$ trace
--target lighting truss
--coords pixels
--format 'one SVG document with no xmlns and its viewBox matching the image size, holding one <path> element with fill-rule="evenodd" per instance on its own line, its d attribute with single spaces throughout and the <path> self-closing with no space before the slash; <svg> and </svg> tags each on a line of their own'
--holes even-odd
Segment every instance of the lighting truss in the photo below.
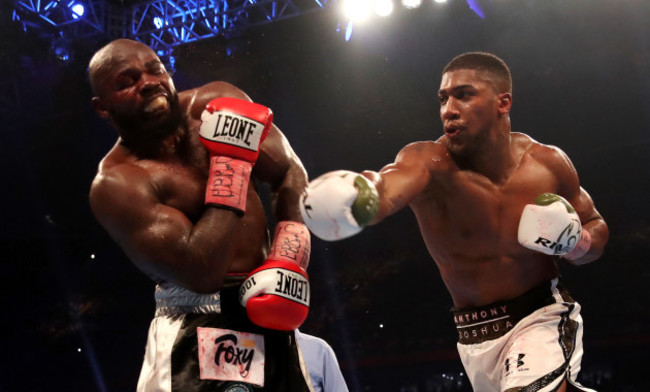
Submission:
<svg viewBox="0 0 650 392">
<path fill-rule="evenodd" d="M 93 36 L 116 38 L 124 37 L 139 40 L 163 55 L 169 55 L 175 46 L 216 36 L 232 37 L 249 28 L 324 9 L 330 0 L 157 0 L 138 2 L 128 6 L 110 4 L 108 0 L 14 0 L 13 20 L 22 23 L 23 29 L 39 29 L 66 39 L 87 38 Z M 85 11 L 83 15 L 76 15 L 71 8 L 73 4 L 83 4 Z"/>
<path fill-rule="evenodd" d="M 85 0 L 81 1 L 61 0 L 48 1 L 34 0 L 14 0 L 13 20 L 22 24 L 24 30 L 35 29 L 50 34 L 55 33 L 60 36 L 68 36 L 72 38 L 85 38 L 105 32 L 105 24 L 107 8 L 106 0 Z M 78 3 L 84 6 L 84 12 L 82 16 L 78 16 L 73 10 L 71 6 Z"/>
</svg>

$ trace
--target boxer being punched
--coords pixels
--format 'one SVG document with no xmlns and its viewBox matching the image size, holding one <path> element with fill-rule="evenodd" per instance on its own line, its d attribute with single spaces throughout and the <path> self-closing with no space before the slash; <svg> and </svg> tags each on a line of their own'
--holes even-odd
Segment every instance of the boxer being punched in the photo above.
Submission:
<svg viewBox="0 0 650 392">
<path fill-rule="evenodd" d="M 301 222 L 298 200 L 307 183 L 306 172 L 284 136 L 274 124 L 271 110 L 254 102 L 238 88 L 221 81 L 178 93 L 169 74 L 154 51 L 139 42 L 121 39 L 112 42 L 98 51 L 89 62 L 89 77 L 94 95 L 92 102 L 98 114 L 109 121 L 119 136 L 115 145 L 102 160 L 90 190 L 90 203 L 95 216 L 138 268 L 156 282 L 156 312 L 150 327 L 144 361 L 137 391 L 311 391 L 310 381 L 296 346 L 293 332 L 307 317 L 310 291 L 306 271 L 310 249 L 309 231 Z M 269 184 L 274 196 L 274 212 L 277 222 L 273 244 L 270 247 L 264 210 L 251 177 Z"/>
<path fill-rule="evenodd" d="M 435 141 L 414 142 L 403 148 L 393 162 L 377 172 L 365 171 L 360 174 L 344 171 L 327 173 L 310 183 L 301 203 L 303 216 L 312 233 L 326 240 L 338 240 L 359 232 L 363 226 L 375 224 L 408 205 L 414 212 L 426 245 L 439 270 L 453 301 L 453 315 L 459 337 L 458 349 L 469 378 L 476 391 L 563 391 L 581 387 L 576 382 L 582 356 L 582 323 L 579 306 L 558 281 L 558 260 L 578 265 L 592 262 L 602 255 L 608 236 L 608 228 L 589 195 L 580 185 L 577 173 L 567 155 L 556 147 L 541 144 L 525 134 L 512 132 L 509 114 L 512 103 L 512 85 L 509 68 L 502 60 L 492 54 L 473 52 L 455 57 L 444 69 L 438 94 L 444 134 Z"/>
</svg>

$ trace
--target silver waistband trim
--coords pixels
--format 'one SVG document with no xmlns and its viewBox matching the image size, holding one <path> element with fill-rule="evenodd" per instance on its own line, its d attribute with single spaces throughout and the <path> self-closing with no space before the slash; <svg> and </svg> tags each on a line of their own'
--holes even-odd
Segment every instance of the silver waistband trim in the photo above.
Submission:
<svg viewBox="0 0 650 392">
<path fill-rule="evenodd" d="M 220 293 L 218 292 L 211 294 L 199 294 L 167 282 L 156 284 L 155 293 L 156 311 L 154 316 L 168 316 L 191 313 L 197 313 L 201 314 L 212 313 L 221 313 L 221 306 Z"/>
</svg>

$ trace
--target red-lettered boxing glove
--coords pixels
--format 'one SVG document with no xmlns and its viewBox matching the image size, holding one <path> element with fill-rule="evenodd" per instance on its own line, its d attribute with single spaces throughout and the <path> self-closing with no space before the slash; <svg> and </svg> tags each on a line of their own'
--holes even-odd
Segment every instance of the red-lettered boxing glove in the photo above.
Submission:
<svg viewBox="0 0 650 392">
<path fill-rule="evenodd" d="M 210 154 L 210 170 L 206 189 L 205 204 L 231 207 L 245 213 L 247 191 L 250 178 L 250 174 L 259 154 L 259 147 L 267 136 L 273 121 L 273 114 L 270 109 L 262 105 L 239 99 L 227 97 L 213 99 L 207 105 L 201 116 L 201 124 L 199 129 L 200 139 Z"/>
<path fill-rule="evenodd" d="M 308 314 L 310 299 L 310 285 L 306 269 L 309 262 L 310 242 L 310 235 L 308 229 L 301 223 L 289 221 L 281 221 L 277 226 L 271 253 L 263 265 L 250 273 L 240 289 L 240 303 L 246 308 L 249 319 L 254 323 L 262 327 L 277 330 L 289 331 L 299 327 L 305 320 Z"/>
</svg>

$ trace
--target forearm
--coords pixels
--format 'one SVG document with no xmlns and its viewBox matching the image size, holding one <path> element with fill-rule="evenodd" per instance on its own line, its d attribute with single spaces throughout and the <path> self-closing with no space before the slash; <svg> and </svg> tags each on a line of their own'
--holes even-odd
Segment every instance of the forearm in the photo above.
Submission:
<svg viewBox="0 0 650 392">
<path fill-rule="evenodd" d="M 204 293 L 219 291 L 232 260 L 234 238 L 238 230 L 240 217 L 233 211 L 216 207 L 206 207 L 202 217 L 196 222 L 169 216 L 167 226 L 151 227 L 132 239 L 127 240 L 124 247 L 130 257 L 140 269 L 156 279 L 161 279 L 195 292 Z"/>
<path fill-rule="evenodd" d="M 411 178 L 400 175 L 394 175 L 396 170 L 394 165 L 388 165 L 379 172 L 367 170 L 360 174 L 369 179 L 374 185 L 379 198 L 379 208 L 371 221 L 366 225 L 373 225 L 396 213 L 408 205 L 413 198 L 423 189 L 422 183 L 410 182 L 415 176 Z"/>
<path fill-rule="evenodd" d="M 290 220 L 292 221 L 303 222 L 300 212 L 299 205 L 300 198 L 306 188 L 308 180 L 307 173 L 300 162 L 297 158 L 290 161 L 282 181 L 272 189 L 273 195 L 273 203 L 274 213 L 277 221 Z"/>
</svg>

